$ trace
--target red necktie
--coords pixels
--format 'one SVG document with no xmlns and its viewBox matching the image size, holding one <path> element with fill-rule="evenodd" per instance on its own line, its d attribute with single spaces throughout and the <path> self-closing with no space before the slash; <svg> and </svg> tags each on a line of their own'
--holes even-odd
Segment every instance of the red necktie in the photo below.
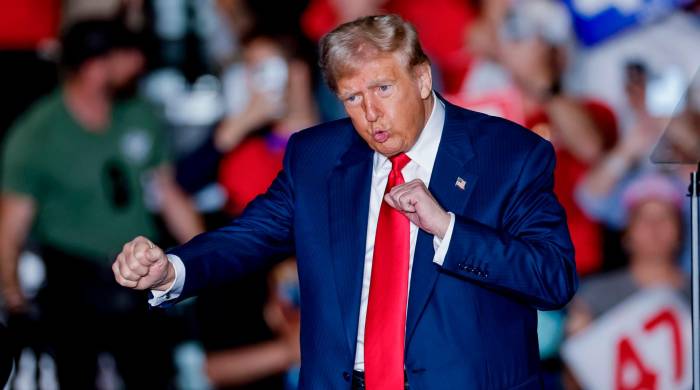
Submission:
<svg viewBox="0 0 700 390">
<path fill-rule="evenodd" d="M 404 390 L 404 347 L 410 248 L 410 222 L 403 214 L 382 200 L 377 225 L 372 264 L 369 298 L 365 326 L 364 349 L 365 382 L 367 390 Z M 411 159 L 403 153 L 390 158 L 392 165 L 384 194 L 389 192 L 393 187 L 405 183 L 401 171 Z"/>
</svg>

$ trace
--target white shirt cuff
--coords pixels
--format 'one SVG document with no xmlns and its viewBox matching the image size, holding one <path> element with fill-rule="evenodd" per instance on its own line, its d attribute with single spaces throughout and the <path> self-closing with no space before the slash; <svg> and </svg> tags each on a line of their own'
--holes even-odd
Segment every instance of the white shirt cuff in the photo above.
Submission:
<svg viewBox="0 0 700 390">
<path fill-rule="evenodd" d="M 147 302 L 152 306 L 157 306 L 167 301 L 173 300 L 179 297 L 183 289 L 185 277 L 185 267 L 183 262 L 178 256 L 171 254 L 167 254 L 168 261 L 173 265 L 175 273 L 175 278 L 170 288 L 164 291 L 155 290 L 151 290 L 152 298 Z"/>
<path fill-rule="evenodd" d="M 451 212 L 447 212 L 450 216 L 450 222 L 447 230 L 442 240 L 438 236 L 434 236 L 433 243 L 435 254 L 433 260 L 433 262 L 441 266 L 443 265 L 450 243 L 455 221 L 455 215 Z"/>
</svg>

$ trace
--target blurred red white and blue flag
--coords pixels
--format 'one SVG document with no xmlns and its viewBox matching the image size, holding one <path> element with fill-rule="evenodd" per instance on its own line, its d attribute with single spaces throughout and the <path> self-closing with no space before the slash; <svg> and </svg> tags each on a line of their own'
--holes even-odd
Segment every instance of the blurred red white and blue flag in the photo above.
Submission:
<svg viewBox="0 0 700 390">
<path fill-rule="evenodd" d="M 692 3 L 692 0 L 563 0 L 571 14 L 575 31 L 580 41 L 587 46 L 593 46 L 605 40 L 622 31 L 638 26 L 642 26 L 653 22 L 668 15 L 677 9 Z"/>
</svg>

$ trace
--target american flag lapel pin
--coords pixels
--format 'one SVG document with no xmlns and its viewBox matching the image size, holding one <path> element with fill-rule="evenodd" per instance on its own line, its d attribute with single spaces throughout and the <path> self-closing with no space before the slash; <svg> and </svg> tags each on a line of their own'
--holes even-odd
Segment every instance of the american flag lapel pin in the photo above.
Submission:
<svg viewBox="0 0 700 390">
<path fill-rule="evenodd" d="M 455 186 L 461 190 L 465 190 L 467 183 L 465 180 L 460 177 L 458 177 L 456 181 Z"/>
</svg>

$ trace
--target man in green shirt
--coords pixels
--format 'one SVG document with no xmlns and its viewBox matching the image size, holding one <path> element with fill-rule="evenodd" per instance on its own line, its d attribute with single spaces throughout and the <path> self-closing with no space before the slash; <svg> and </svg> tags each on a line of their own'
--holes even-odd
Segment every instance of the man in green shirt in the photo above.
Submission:
<svg viewBox="0 0 700 390">
<path fill-rule="evenodd" d="M 144 201 L 144 186 L 151 186 L 167 226 L 175 238 L 184 242 L 203 230 L 202 224 L 190 201 L 178 187 L 168 161 L 162 125 L 149 105 L 137 98 L 116 99 L 118 92 L 131 83 L 143 65 L 143 57 L 128 33 L 116 24 L 102 21 L 84 21 L 69 28 L 63 38 L 62 63 L 66 80 L 59 89 L 30 108 L 11 129 L 2 152 L 0 212 L 0 287 L 8 309 L 13 314 L 21 313 L 27 308 L 17 278 L 17 258 L 30 232 L 40 244 L 47 268 L 46 299 L 41 306 L 50 330 L 60 386 L 70 389 L 95 387 L 97 353 L 106 349 L 114 355 L 121 375 L 127 387 L 140 376 L 154 379 L 153 387 L 164 386 L 165 373 L 153 371 L 154 365 L 144 365 L 149 372 L 138 372 L 138 367 L 148 355 L 138 349 L 146 345 L 138 340 L 117 340 L 109 330 L 118 327 L 143 327 L 149 319 L 140 304 L 142 297 L 123 294 L 112 280 L 110 267 L 122 244 L 135 235 L 154 236 L 156 228 Z"/>
</svg>

